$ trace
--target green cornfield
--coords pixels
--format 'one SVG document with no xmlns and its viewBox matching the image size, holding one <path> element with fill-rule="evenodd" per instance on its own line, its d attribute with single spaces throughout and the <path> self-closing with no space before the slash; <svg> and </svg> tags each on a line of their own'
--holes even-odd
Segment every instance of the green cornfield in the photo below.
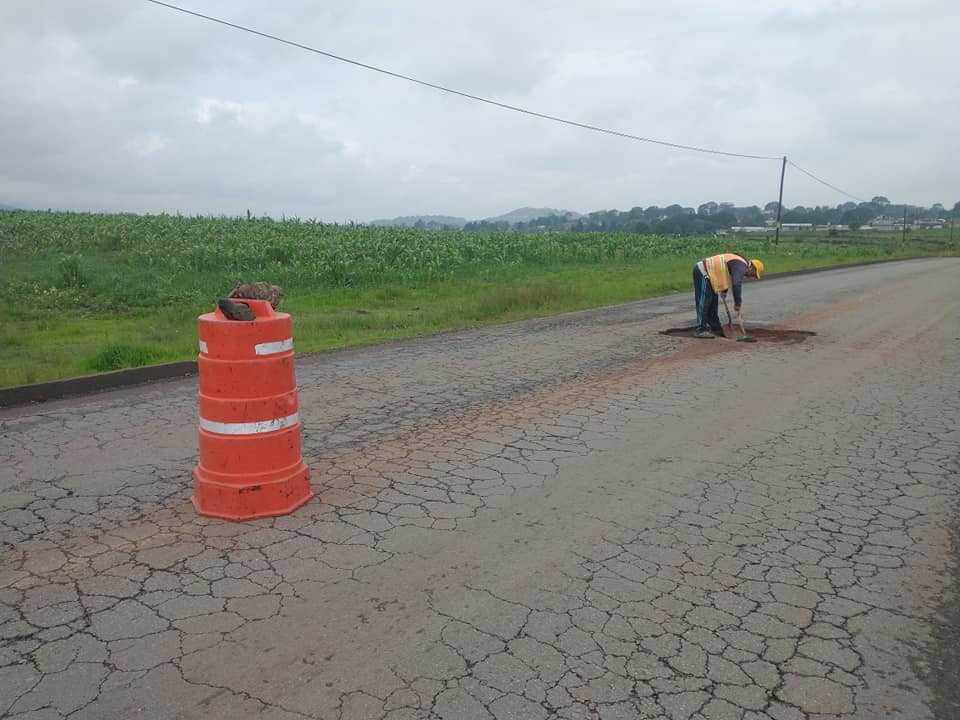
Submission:
<svg viewBox="0 0 960 720">
<path fill-rule="evenodd" d="M 214 297 L 240 280 L 260 276 L 289 290 L 375 286 L 390 283 L 430 283 L 509 268 L 593 264 L 612 262 L 632 263 L 667 253 L 674 254 L 705 253 L 725 246 L 715 238 L 671 243 L 660 238 L 623 234 L 565 234 L 473 233 L 323 224 L 312 221 L 151 216 L 16 212 L 0 214 L 0 259 L 26 268 L 33 261 L 46 264 L 18 277 L 6 276 L 0 289 L 0 300 L 13 300 L 29 296 L 41 302 L 80 301 L 94 307 L 104 304 L 134 306 Z"/>
</svg>

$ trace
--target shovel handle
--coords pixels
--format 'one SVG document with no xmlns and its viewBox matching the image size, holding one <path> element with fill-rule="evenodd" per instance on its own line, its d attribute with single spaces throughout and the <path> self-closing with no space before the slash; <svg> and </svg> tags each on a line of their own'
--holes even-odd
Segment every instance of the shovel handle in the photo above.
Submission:
<svg viewBox="0 0 960 720">
<path fill-rule="evenodd" d="M 721 298 L 723 302 L 728 319 L 728 327 L 732 328 L 733 326 L 732 319 L 727 302 L 725 294 L 721 294 Z"/>
</svg>

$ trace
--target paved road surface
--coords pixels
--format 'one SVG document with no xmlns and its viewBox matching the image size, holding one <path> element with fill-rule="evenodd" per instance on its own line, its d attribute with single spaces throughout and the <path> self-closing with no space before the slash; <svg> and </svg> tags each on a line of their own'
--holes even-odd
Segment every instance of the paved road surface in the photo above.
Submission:
<svg viewBox="0 0 960 720">
<path fill-rule="evenodd" d="M 888 264 L 750 284 L 745 290 L 746 318 L 818 333 L 800 344 L 669 338 L 658 331 L 690 323 L 692 299 L 682 295 L 595 311 L 300 359 L 298 371 L 306 450 L 318 497 L 289 517 L 240 525 L 197 517 L 189 504 L 191 470 L 196 461 L 196 380 L 177 381 L 0 412 L 0 717 L 22 720 L 167 718 L 393 720 L 498 718 L 709 719 L 958 718 L 958 457 L 960 449 L 960 259 Z"/>
</svg>

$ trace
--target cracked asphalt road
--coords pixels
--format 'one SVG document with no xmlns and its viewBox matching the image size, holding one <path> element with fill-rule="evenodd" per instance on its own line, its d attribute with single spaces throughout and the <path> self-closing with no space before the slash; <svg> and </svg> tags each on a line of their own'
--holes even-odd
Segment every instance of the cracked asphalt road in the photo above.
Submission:
<svg viewBox="0 0 960 720">
<path fill-rule="evenodd" d="M 797 345 L 688 340 L 659 333 L 691 322 L 692 300 L 686 294 L 611 308 L 298 359 L 304 449 L 317 497 L 290 516 L 241 524 L 198 517 L 188 502 L 197 449 L 195 378 L 0 412 L 0 717 L 21 720 L 164 718 L 386 720 L 543 718 L 800 720 L 959 717 L 957 516 L 960 397 L 960 259 L 929 259 L 751 283 L 745 290 L 746 318 L 818 333 Z"/>
</svg>

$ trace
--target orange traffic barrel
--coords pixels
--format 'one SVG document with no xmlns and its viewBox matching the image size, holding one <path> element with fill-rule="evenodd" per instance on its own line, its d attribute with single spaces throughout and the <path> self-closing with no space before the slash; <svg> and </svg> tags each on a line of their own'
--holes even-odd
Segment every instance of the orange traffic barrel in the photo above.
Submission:
<svg viewBox="0 0 960 720">
<path fill-rule="evenodd" d="M 193 504 L 199 514 L 235 520 L 243 520 L 287 514 L 306 502 L 312 495 L 309 482 L 309 470 L 301 456 L 301 438 L 290 314 L 275 312 L 268 301 L 237 299 L 250 307 L 256 318 L 248 321 L 230 320 L 219 310 L 199 316 L 199 462 L 193 472 L 194 484 Z"/>
</svg>

